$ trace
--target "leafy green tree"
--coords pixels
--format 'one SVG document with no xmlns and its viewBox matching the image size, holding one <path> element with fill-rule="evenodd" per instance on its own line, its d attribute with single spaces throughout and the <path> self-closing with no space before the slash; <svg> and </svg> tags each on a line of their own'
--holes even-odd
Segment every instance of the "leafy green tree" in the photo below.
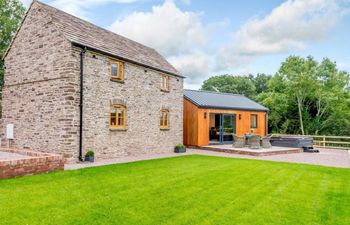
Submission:
<svg viewBox="0 0 350 225">
<path fill-rule="evenodd" d="M 269 87 L 268 85 L 270 80 L 271 80 L 272 77 L 273 76 L 262 73 L 258 73 L 255 77 L 252 75 L 250 77 L 255 86 L 256 92 L 256 94 L 264 93 L 269 91 Z"/>
<path fill-rule="evenodd" d="M 336 63 L 326 58 L 319 63 L 311 56 L 305 58 L 294 56 L 290 56 L 283 62 L 275 75 L 271 76 L 263 74 L 251 75 L 244 77 L 225 75 L 212 77 L 203 83 L 202 90 L 208 90 L 244 94 L 249 97 L 253 98 L 260 103 L 269 108 L 269 131 L 274 133 L 307 134 L 344 135 L 349 135 L 350 127 L 350 76 L 348 72 L 338 70 Z"/>
<path fill-rule="evenodd" d="M 316 87 L 314 82 L 316 77 L 317 66 L 317 62 L 310 56 L 305 59 L 300 57 L 294 56 L 290 56 L 282 64 L 278 72 L 279 75 L 281 76 L 285 83 L 285 92 L 295 100 L 297 104 L 300 126 L 301 135 L 305 135 L 304 122 L 303 117 L 305 108 L 307 108 L 306 101 L 307 97 L 314 91 Z"/>
<path fill-rule="evenodd" d="M 254 96 L 256 92 L 254 83 L 251 80 L 248 76 L 242 76 L 224 75 L 220 75 L 218 76 L 214 76 L 205 81 L 204 82 L 201 87 L 201 90 L 213 91 L 224 92 L 229 93 L 240 94 L 244 95 L 248 97 L 252 97 Z"/>
<path fill-rule="evenodd" d="M 4 54 L 10 43 L 25 13 L 25 8 L 21 2 L 17 0 L 0 0 L 0 59 L 2 59 Z M 0 60 L 0 92 L 3 85 L 3 77 L 4 73 L 3 62 L 4 61 Z"/>
</svg>

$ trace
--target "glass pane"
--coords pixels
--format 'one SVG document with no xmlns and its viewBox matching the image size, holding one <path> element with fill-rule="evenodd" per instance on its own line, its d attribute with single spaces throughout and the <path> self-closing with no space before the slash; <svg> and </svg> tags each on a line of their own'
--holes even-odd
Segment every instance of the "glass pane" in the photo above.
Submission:
<svg viewBox="0 0 350 225">
<path fill-rule="evenodd" d="M 116 63 L 112 63 L 111 66 L 111 76 L 114 77 L 118 77 L 118 64 Z"/>
<path fill-rule="evenodd" d="M 165 114 L 165 118 L 164 125 L 167 126 L 168 126 L 168 113 L 167 112 L 163 113 Z"/>
<path fill-rule="evenodd" d="M 111 117 L 110 120 L 110 124 L 111 126 L 115 126 L 116 124 L 116 118 L 115 117 Z"/>
<path fill-rule="evenodd" d="M 234 116 L 232 115 L 223 115 L 223 132 L 223 141 L 232 141 L 233 139 L 233 135 L 234 131 L 233 124 Z"/>
<path fill-rule="evenodd" d="M 118 120 L 118 126 L 124 126 L 124 118 L 119 117 Z"/>
<path fill-rule="evenodd" d="M 257 115 L 251 115 L 251 126 L 252 128 L 256 128 L 257 126 Z"/>
</svg>

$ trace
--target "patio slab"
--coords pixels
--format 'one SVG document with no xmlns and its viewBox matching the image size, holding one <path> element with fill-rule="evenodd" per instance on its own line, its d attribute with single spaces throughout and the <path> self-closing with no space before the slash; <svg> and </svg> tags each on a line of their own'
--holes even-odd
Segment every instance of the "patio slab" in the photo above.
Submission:
<svg viewBox="0 0 350 225">
<path fill-rule="evenodd" d="M 247 147 L 239 148 L 235 148 L 230 144 L 228 145 L 212 145 L 204 146 L 194 147 L 195 149 L 206 150 L 221 152 L 236 154 L 250 155 L 253 156 L 263 156 L 272 155 L 285 154 L 302 153 L 304 149 L 298 148 L 281 147 L 273 146 L 270 148 L 251 149 Z"/>
<path fill-rule="evenodd" d="M 30 158 L 32 157 L 16 153 L 6 152 L 0 151 L 0 161 L 6 160 L 10 160 L 25 159 Z"/>
</svg>

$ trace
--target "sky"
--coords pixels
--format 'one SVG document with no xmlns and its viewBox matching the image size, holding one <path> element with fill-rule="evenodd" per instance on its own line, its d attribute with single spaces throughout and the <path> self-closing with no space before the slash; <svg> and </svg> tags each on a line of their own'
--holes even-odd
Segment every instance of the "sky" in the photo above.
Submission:
<svg viewBox="0 0 350 225">
<path fill-rule="evenodd" d="M 203 81 L 214 75 L 231 74 L 235 76 L 262 73 L 273 74 L 277 72 L 281 64 L 290 54 L 304 57 L 311 55 L 319 61 L 326 57 L 337 63 L 339 69 L 350 71 L 350 0 L 222 0 L 218 1 L 208 0 L 41 0 L 46 3 L 90 22 L 153 48 L 162 54 L 178 71 L 185 76 L 185 88 L 194 89 L 199 89 Z M 27 8 L 32 0 L 21 0 Z"/>
</svg>

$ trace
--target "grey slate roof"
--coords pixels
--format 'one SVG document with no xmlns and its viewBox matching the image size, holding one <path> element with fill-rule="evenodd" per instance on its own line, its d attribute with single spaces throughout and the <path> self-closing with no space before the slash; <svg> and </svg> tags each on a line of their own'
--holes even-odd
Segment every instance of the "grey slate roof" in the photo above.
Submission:
<svg viewBox="0 0 350 225">
<path fill-rule="evenodd" d="M 203 108 L 231 109 L 236 110 L 260 111 L 268 111 L 268 109 L 254 101 L 242 95 L 225 93 L 213 92 L 206 91 L 188 90 L 184 90 L 184 97 L 191 102 L 197 106 Z"/>
<path fill-rule="evenodd" d="M 90 23 L 81 19 L 38 1 L 34 1 L 33 4 L 40 4 L 41 8 L 47 12 L 51 17 L 53 21 L 63 33 L 67 39 L 73 43 L 104 52 L 121 58 L 127 60 L 164 72 L 179 76 L 181 76 L 179 72 L 162 56 L 157 51 L 152 48 L 148 47 L 124 37 Z"/>
</svg>

